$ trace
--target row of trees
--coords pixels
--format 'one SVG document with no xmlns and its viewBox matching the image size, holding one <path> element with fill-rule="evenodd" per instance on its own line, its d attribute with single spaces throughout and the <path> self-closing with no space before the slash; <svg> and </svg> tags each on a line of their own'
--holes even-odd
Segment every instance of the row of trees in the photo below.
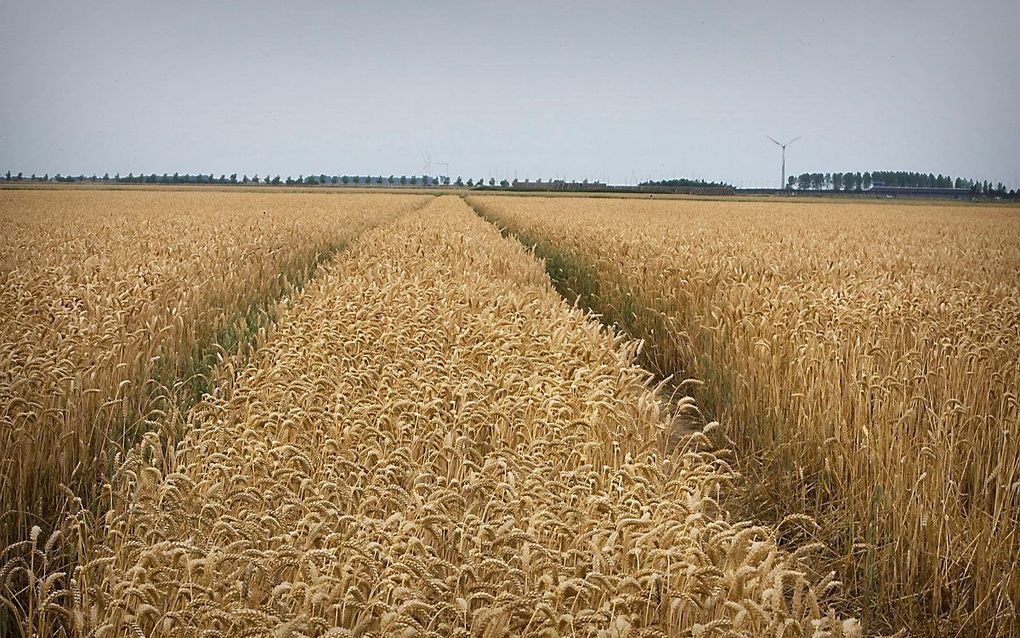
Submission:
<svg viewBox="0 0 1020 638">
<path fill-rule="evenodd" d="M 405 176 L 397 177 L 391 174 L 388 178 L 383 176 L 315 175 L 283 178 L 279 175 L 273 176 L 267 173 L 264 177 L 233 174 L 229 175 L 221 174 L 218 178 L 213 174 L 137 174 L 129 173 L 126 177 L 118 173 L 111 177 L 108 173 L 102 176 L 92 175 L 40 175 L 33 174 L 27 177 L 22 173 L 13 174 L 8 170 L 3 179 L 9 181 L 58 182 L 94 182 L 132 184 L 218 184 L 325 185 L 329 184 L 364 185 L 401 184 L 422 185 L 451 184 L 451 178 L 444 176 Z M 473 184 L 475 180 L 467 180 Z"/>
<path fill-rule="evenodd" d="M 1016 192 L 1007 190 L 1004 184 L 973 180 L 964 178 L 905 171 L 873 171 L 875 172 L 817 173 L 805 173 L 789 176 L 787 188 L 806 190 L 858 191 L 867 190 L 877 186 L 928 188 L 952 188 L 968 190 L 975 194 L 982 194 L 992 196 L 1005 196 Z"/>
<path fill-rule="evenodd" d="M 870 172 L 849 173 L 803 173 L 798 176 L 790 175 L 788 179 L 787 188 L 795 188 L 799 190 L 815 190 L 856 191 L 870 189 L 873 185 L 873 177 Z"/>
<path fill-rule="evenodd" d="M 130 173 L 125 177 L 120 174 L 97 176 L 49 174 L 25 176 L 21 173 L 12 174 L 9 170 L 2 179 L 13 182 L 23 181 L 38 182 L 88 182 L 126 184 L 244 184 L 285 185 L 412 186 L 499 187 L 510 188 L 531 182 L 505 179 L 498 181 L 494 178 L 463 179 L 460 175 L 454 179 L 448 176 L 372 176 L 328 175 L 324 174 L 284 178 L 279 175 L 252 176 L 233 174 L 229 175 L 221 174 L 218 178 L 213 174 L 136 174 Z M 698 184 L 713 185 L 706 181 Z"/>
<path fill-rule="evenodd" d="M 723 182 L 709 181 L 698 179 L 678 178 L 680 179 L 675 179 L 652 181 L 646 181 L 639 184 L 641 186 L 674 187 L 732 187 L 732 185 Z"/>
<path fill-rule="evenodd" d="M 21 172 L 13 174 L 8 170 L 2 179 L 12 182 L 28 181 L 33 182 L 86 182 L 128 184 L 253 184 L 276 185 L 302 185 L 397 186 L 436 186 L 479 187 L 484 186 L 509 188 L 518 184 L 518 180 L 509 181 L 504 179 L 498 182 L 495 178 L 464 179 L 459 176 L 454 179 L 448 176 L 373 176 L 329 175 L 323 174 L 306 176 L 301 175 L 297 178 L 266 175 L 240 176 L 236 173 L 229 175 L 221 174 L 218 178 L 213 174 L 136 174 L 130 173 L 125 177 L 118 173 L 111 177 L 108 173 L 102 176 L 66 175 L 57 174 L 52 177 L 48 174 L 24 176 Z"/>
</svg>

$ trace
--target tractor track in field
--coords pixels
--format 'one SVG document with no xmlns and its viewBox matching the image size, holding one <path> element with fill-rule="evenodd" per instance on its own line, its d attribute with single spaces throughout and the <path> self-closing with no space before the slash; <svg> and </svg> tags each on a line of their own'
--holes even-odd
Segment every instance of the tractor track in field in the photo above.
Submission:
<svg viewBox="0 0 1020 638">
<path fill-rule="evenodd" d="M 627 324 L 628 313 L 611 313 L 597 302 L 597 280 L 588 275 L 594 270 L 581 259 L 559 250 L 520 229 L 512 228 L 475 205 L 465 197 L 461 196 L 467 206 L 477 215 L 497 228 L 503 237 L 512 238 L 522 244 L 545 264 L 546 271 L 554 288 L 568 304 L 577 305 L 587 311 L 608 329 L 618 331 L 644 343 L 640 336 L 635 336 Z M 670 409 L 672 417 L 672 430 L 669 441 L 669 450 L 678 447 L 692 434 L 705 431 L 713 421 L 710 415 L 705 414 L 701 406 L 695 404 L 687 393 L 687 387 L 702 382 L 689 379 L 678 380 L 676 373 L 664 373 L 655 367 L 642 346 L 638 353 L 638 361 L 641 366 L 652 372 L 657 383 L 656 394 Z"/>
</svg>

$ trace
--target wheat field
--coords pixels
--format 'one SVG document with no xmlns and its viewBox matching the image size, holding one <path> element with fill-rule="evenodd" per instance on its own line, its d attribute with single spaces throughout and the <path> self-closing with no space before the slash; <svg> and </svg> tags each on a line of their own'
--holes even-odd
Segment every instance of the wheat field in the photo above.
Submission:
<svg viewBox="0 0 1020 638">
<path fill-rule="evenodd" d="M 308 193 L 0 190 L 0 294 L 2 371 L 0 633 L 30 636 L 857 636 L 909 630 L 914 635 L 1016 635 L 1019 472 L 1017 422 L 1020 224 L 1010 209 L 981 208 L 479 197 Z"/>
<path fill-rule="evenodd" d="M 749 511 L 770 521 L 797 513 L 811 516 L 820 525 L 814 536 L 830 548 L 827 563 L 843 577 L 869 628 L 909 627 L 917 635 L 1020 635 L 1020 414 L 1017 403 L 1020 360 L 1020 216 L 1015 208 L 856 204 L 801 204 L 476 197 L 468 199 L 480 212 L 544 255 L 560 289 L 643 343 L 642 362 L 661 376 L 698 379 L 683 386 L 721 423 L 746 480 L 742 483 Z"/>
<path fill-rule="evenodd" d="M 100 485 L 146 429 L 165 426 L 188 393 L 202 370 L 202 357 L 227 355 L 225 348 L 259 336 L 248 332 L 268 329 L 274 304 L 310 275 L 316 264 L 342 248 L 362 231 L 424 202 L 424 197 L 285 195 L 181 192 L 19 191 L 0 191 L 0 359 L 0 527 L 0 548 L 28 540 L 33 526 L 51 534 L 74 499 L 93 510 Z M 11 565 L 21 555 L 14 549 L 3 556 Z M 0 588 L 17 589 L 21 586 L 0 581 Z"/>
<path fill-rule="evenodd" d="M 837 585 L 832 575 L 811 580 L 803 561 L 816 548 L 780 549 L 773 530 L 730 519 L 717 499 L 734 478 L 725 461 L 707 449 L 703 433 L 669 450 L 671 419 L 645 371 L 635 364 L 636 345 L 560 299 L 538 260 L 479 218 L 458 198 L 445 197 L 365 234 L 350 250 L 327 265 L 282 314 L 275 330 L 244 367 L 223 371 L 218 387 L 188 413 L 184 438 L 178 443 L 152 431 L 119 467 L 110 492 L 111 507 L 68 587 L 64 623 L 83 635 L 546 636 L 826 636 L 861 635 L 857 621 L 838 618 L 827 603 Z"/>
</svg>

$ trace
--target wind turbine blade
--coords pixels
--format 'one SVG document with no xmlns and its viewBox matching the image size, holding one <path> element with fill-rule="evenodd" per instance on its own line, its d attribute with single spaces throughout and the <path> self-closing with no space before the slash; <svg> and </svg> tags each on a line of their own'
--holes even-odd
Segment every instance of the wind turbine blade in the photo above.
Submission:
<svg viewBox="0 0 1020 638">
<path fill-rule="evenodd" d="M 768 135 L 766 135 L 767 138 L 777 145 L 782 147 L 784 145 L 782 144 L 770 136 Z"/>
<path fill-rule="evenodd" d="M 787 141 L 787 145 L 791 144 L 796 141 L 800 139 L 801 139 L 802 136 L 799 136 L 792 139 L 788 142 Z"/>
</svg>

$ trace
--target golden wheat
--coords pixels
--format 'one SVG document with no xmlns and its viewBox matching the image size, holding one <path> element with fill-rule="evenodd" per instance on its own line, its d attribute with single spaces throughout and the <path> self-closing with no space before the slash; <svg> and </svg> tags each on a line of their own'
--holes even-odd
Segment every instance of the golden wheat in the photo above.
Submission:
<svg viewBox="0 0 1020 638">
<path fill-rule="evenodd" d="M 42 191 L 0 191 L 0 374 L 0 547 L 7 547 L 0 563 L 11 567 L 0 581 L 0 598 L 10 612 L 16 593 L 30 591 L 33 575 L 19 569 L 22 543 L 38 525 L 52 531 L 69 500 L 82 497 L 85 507 L 102 508 L 92 501 L 93 488 L 146 428 L 166 421 L 168 385 L 189 383 L 179 376 L 193 373 L 188 363 L 201 347 L 216 348 L 214 337 L 261 304 L 288 293 L 310 268 L 364 230 L 426 200 L 422 197 L 336 196 L 205 193 Z M 51 547 L 41 554 L 52 562 Z M 29 633 L 46 633 L 29 625 Z"/>
<path fill-rule="evenodd" d="M 364 235 L 350 251 L 325 268 L 284 313 L 274 333 L 248 364 L 224 378 L 217 392 L 189 413 L 185 437 L 177 446 L 152 432 L 123 465 L 111 493 L 113 506 L 98 544 L 73 579 L 82 602 L 74 609 L 78 630 L 100 636 L 139 635 L 504 636 L 858 636 L 857 621 L 839 619 L 825 604 L 834 579 L 808 580 L 802 555 L 779 550 L 773 530 L 730 521 L 716 497 L 734 478 L 723 459 L 707 451 L 705 435 L 694 434 L 672 451 L 668 415 L 635 359 L 637 347 L 564 302 L 552 288 L 540 262 L 471 213 L 459 198 L 444 198 Z"/>
<path fill-rule="evenodd" d="M 725 423 L 747 480 L 753 511 L 777 518 L 793 513 L 809 513 L 821 526 L 821 538 L 838 550 L 844 573 L 866 614 L 879 625 L 908 626 L 919 634 L 1020 635 L 1017 612 L 1020 601 L 1020 414 L 1016 405 L 1020 373 L 1020 217 L 1015 209 L 868 205 L 517 199 L 484 197 L 471 200 L 481 212 L 538 246 L 554 269 L 582 300 L 644 342 L 644 361 L 659 373 L 701 378 L 698 399 Z"/>
</svg>

